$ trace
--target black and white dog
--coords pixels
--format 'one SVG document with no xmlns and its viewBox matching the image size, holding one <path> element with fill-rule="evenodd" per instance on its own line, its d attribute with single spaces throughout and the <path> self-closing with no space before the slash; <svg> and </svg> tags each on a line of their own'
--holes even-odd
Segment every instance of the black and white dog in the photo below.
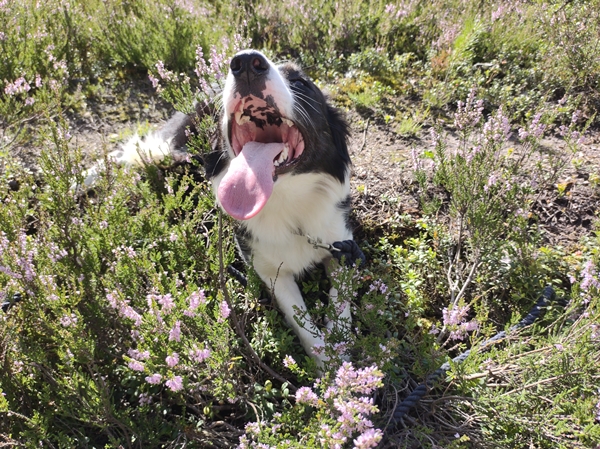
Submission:
<svg viewBox="0 0 600 449">
<path fill-rule="evenodd" d="M 305 316 L 306 307 L 296 279 L 317 264 L 329 262 L 334 257 L 352 263 L 366 259 L 353 240 L 348 221 L 350 206 L 350 160 L 347 147 L 349 127 L 339 111 L 330 105 L 324 95 L 295 64 L 287 63 L 276 66 L 260 52 L 246 49 L 233 57 L 223 93 L 220 141 L 215 152 L 204 157 L 204 164 L 219 205 L 238 222 L 237 240 L 241 254 L 273 292 L 279 308 L 299 338 L 306 352 L 315 358 L 320 366 L 327 360 L 319 348 L 324 344 L 323 333 L 311 322 L 299 324 L 295 318 L 299 312 Z M 144 139 L 132 138 L 121 151 L 114 152 L 113 157 L 120 164 L 136 164 L 145 156 L 155 160 L 184 148 L 193 118 L 178 112 L 162 128 Z M 341 304 L 333 288 L 330 295 L 348 326 L 350 321 L 350 303 Z M 85 184 L 90 184 L 95 176 L 95 171 L 91 170 Z"/>
</svg>

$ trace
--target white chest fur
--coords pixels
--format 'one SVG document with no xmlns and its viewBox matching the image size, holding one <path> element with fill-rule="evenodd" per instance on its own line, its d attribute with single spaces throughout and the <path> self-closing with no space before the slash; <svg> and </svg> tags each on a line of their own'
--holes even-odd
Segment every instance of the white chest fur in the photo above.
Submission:
<svg viewBox="0 0 600 449">
<path fill-rule="evenodd" d="M 249 247 L 251 247 L 254 267 L 263 280 L 285 273 L 299 275 L 305 270 L 329 256 L 328 250 L 316 249 L 307 240 L 307 235 L 329 245 L 336 241 L 351 239 L 352 235 L 346 224 L 345 210 L 338 205 L 349 197 L 349 180 L 342 183 L 328 174 L 320 173 L 305 173 L 296 175 L 283 175 L 275 184 L 272 196 L 262 210 L 254 217 L 243 223 L 250 235 Z M 214 179 L 214 189 L 217 189 L 219 179 Z"/>
</svg>

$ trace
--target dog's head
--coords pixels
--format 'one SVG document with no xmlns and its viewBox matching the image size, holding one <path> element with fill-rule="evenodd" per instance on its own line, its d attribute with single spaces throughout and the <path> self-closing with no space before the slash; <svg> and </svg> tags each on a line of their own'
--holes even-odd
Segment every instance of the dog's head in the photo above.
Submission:
<svg viewBox="0 0 600 449">
<path fill-rule="evenodd" d="M 223 177 L 219 181 L 217 195 L 222 206 L 231 216 L 239 220 L 249 219 L 257 215 L 267 202 L 273 190 L 284 177 L 313 172 L 327 173 L 343 183 L 347 175 L 349 162 L 347 147 L 348 125 L 337 110 L 330 105 L 322 92 L 295 64 L 287 63 L 277 66 L 257 50 L 245 50 L 232 57 L 229 73 L 223 93 L 223 106 L 222 129 L 226 152 L 230 162 Z"/>
</svg>

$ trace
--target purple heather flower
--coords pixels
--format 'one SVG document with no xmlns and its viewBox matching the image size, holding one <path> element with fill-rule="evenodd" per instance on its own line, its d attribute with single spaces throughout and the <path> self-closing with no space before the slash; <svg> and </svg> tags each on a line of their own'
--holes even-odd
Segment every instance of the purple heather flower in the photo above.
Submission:
<svg viewBox="0 0 600 449">
<path fill-rule="evenodd" d="M 136 349 L 129 349 L 127 353 L 129 357 L 136 359 L 142 360 L 146 360 L 150 358 L 150 352 L 146 350 L 147 351 L 140 351 Z"/>
<path fill-rule="evenodd" d="M 175 304 L 170 293 L 165 295 L 155 295 L 155 298 L 160 305 L 162 306 L 162 310 L 166 313 L 170 312 L 175 306 Z"/>
<path fill-rule="evenodd" d="M 210 357 L 211 353 L 210 349 L 206 348 L 202 349 L 198 349 L 197 347 L 193 347 L 195 348 L 190 351 L 189 356 L 191 360 L 197 363 L 202 363 L 202 362 Z"/>
<path fill-rule="evenodd" d="M 77 323 L 78 319 L 76 315 L 75 314 L 71 314 L 69 315 L 65 315 L 59 319 L 62 326 L 67 327 L 75 326 Z"/>
<path fill-rule="evenodd" d="M 287 368 L 289 368 L 294 365 L 296 365 L 296 361 L 290 355 L 286 355 L 283 361 L 283 365 Z"/>
<path fill-rule="evenodd" d="M 178 319 L 175 323 L 174 327 L 170 330 L 168 339 L 170 340 L 168 341 L 175 341 L 179 342 L 181 338 L 181 331 L 180 327 L 181 323 Z"/>
<path fill-rule="evenodd" d="M 153 401 L 152 397 L 146 393 L 141 393 L 139 396 L 139 404 L 142 405 L 148 405 L 152 403 Z"/>
<path fill-rule="evenodd" d="M 160 374 L 156 373 L 149 376 L 148 376 L 144 379 L 149 383 L 155 385 L 160 383 L 162 379 L 162 377 Z"/>
<path fill-rule="evenodd" d="M 165 360 L 168 366 L 172 368 L 172 367 L 176 366 L 179 362 L 179 357 L 178 353 L 174 352 L 169 356 L 167 356 Z"/>
<path fill-rule="evenodd" d="M 143 372 L 145 367 L 144 368 L 144 364 L 137 360 L 133 359 L 128 362 L 128 367 L 133 370 Z"/>
<path fill-rule="evenodd" d="M 460 130 L 475 126 L 480 122 L 483 116 L 483 100 L 475 100 L 476 90 L 474 87 L 470 92 L 467 98 L 466 103 L 461 101 L 457 102 L 457 110 L 454 121 L 455 126 Z"/>
<path fill-rule="evenodd" d="M 358 438 L 354 439 L 354 449 L 367 449 L 371 448 L 376 447 L 381 440 L 383 435 L 381 431 L 382 430 L 370 428 L 361 434 Z"/>
<path fill-rule="evenodd" d="M 221 318 L 218 319 L 219 322 L 223 322 L 226 318 L 227 319 L 230 314 L 231 310 L 228 305 L 226 301 L 221 301 L 220 306 L 219 305 Z"/>
<path fill-rule="evenodd" d="M 197 308 L 202 304 L 206 304 L 206 299 L 205 295 L 204 290 L 200 289 L 200 290 L 193 292 L 188 298 L 189 307 L 185 312 L 184 310 L 184 315 L 193 317 Z"/>
<path fill-rule="evenodd" d="M 181 390 L 183 387 L 183 381 L 181 377 L 182 376 L 175 376 L 164 383 L 170 389 L 175 392 Z"/>
<path fill-rule="evenodd" d="M 318 398 L 316 394 L 308 387 L 301 387 L 296 391 L 295 398 L 298 403 L 306 404 L 317 407 L 318 403 Z"/>
</svg>

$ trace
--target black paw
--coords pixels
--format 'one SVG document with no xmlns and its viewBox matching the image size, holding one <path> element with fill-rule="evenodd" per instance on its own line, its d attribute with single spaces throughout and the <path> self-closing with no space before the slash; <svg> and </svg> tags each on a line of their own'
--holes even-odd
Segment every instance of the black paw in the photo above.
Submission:
<svg viewBox="0 0 600 449">
<path fill-rule="evenodd" d="M 334 258 L 340 261 L 344 258 L 345 264 L 348 266 L 352 266 L 356 264 L 365 266 L 366 262 L 366 258 L 364 254 L 355 241 L 351 240 L 345 240 L 343 241 L 339 241 L 332 244 L 333 247 L 339 250 L 339 251 L 332 250 L 331 252 Z"/>
</svg>

